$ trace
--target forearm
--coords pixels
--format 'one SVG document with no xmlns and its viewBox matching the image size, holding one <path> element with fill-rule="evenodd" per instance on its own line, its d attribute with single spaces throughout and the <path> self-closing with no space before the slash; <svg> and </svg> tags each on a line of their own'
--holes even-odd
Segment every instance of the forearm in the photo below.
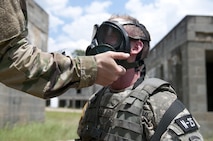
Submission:
<svg viewBox="0 0 213 141">
<path fill-rule="evenodd" d="M 42 98 L 47 98 L 56 96 L 61 94 L 65 92 L 69 88 L 73 87 L 78 88 L 89 86 L 95 83 L 96 76 L 97 72 L 97 68 L 96 63 L 93 57 L 81 57 L 74 59 L 65 56 L 57 53 L 51 53 L 53 54 L 43 52 L 37 48 L 29 44 L 26 39 L 22 39 L 13 47 L 4 54 L 0 63 L 0 81 L 6 85 L 13 88 L 17 89 Z"/>
</svg>

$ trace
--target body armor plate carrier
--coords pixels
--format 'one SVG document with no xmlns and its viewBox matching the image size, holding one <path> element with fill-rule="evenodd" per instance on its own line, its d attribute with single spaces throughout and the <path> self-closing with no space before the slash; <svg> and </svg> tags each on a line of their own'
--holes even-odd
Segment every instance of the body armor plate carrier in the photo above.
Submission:
<svg viewBox="0 0 213 141">
<path fill-rule="evenodd" d="M 146 101 L 149 97 L 162 90 L 162 86 L 171 92 L 175 94 L 174 90 L 169 83 L 159 79 L 153 78 L 148 78 L 150 79 L 145 79 L 142 83 L 133 90 L 129 90 L 129 93 L 124 97 L 113 97 L 113 93 L 109 99 L 102 100 L 107 104 L 99 106 L 105 93 L 106 88 L 104 88 L 94 95 L 94 97 L 90 100 L 92 101 L 88 106 L 85 114 L 86 116 L 82 119 L 82 123 L 83 127 L 81 130 L 81 140 L 84 141 L 96 141 L 94 140 L 100 141 L 104 140 L 105 141 L 114 141 L 112 140 L 121 141 L 138 141 L 145 140 L 145 137 L 143 137 L 143 123 L 142 119 L 143 111 L 143 106 Z"/>
</svg>

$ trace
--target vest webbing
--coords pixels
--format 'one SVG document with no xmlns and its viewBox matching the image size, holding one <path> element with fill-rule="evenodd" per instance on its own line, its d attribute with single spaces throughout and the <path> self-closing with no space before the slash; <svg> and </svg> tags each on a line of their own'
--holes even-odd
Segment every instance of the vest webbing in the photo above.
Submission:
<svg viewBox="0 0 213 141">
<path fill-rule="evenodd" d="M 92 99 L 92 103 L 88 106 L 83 122 L 85 126 L 82 130 L 81 136 L 83 141 L 91 141 L 89 140 L 96 141 L 94 140 L 102 141 L 100 140 L 109 141 L 113 140 L 120 141 L 141 141 L 143 137 L 143 126 L 141 121 L 141 117 L 143 113 L 143 106 L 147 99 L 154 94 L 160 90 L 161 86 L 171 86 L 168 82 L 158 79 L 154 78 L 150 78 L 144 80 L 141 84 L 129 93 L 126 98 L 122 99 L 114 108 L 107 108 L 99 107 L 100 102 L 101 98 L 104 94 L 105 89 L 103 89 L 98 93 L 96 95 L 94 99 Z M 102 118 L 109 119 L 105 124 L 98 125 L 98 121 Z M 171 92 L 175 93 L 173 89 L 171 89 Z"/>
</svg>

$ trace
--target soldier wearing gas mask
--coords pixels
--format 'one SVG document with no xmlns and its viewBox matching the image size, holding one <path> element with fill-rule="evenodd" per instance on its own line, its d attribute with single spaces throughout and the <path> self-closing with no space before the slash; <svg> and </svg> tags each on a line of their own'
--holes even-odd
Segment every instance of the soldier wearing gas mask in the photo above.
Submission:
<svg viewBox="0 0 213 141">
<path fill-rule="evenodd" d="M 120 18 L 115 18 L 117 19 L 112 19 L 108 21 L 103 22 L 100 26 L 96 25 L 94 25 L 93 38 L 91 44 L 87 49 L 86 51 L 86 55 L 93 55 L 108 51 L 124 52 L 129 53 L 130 53 L 131 47 L 131 41 L 133 40 L 137 40 L 143 43 L 143 49 L 138 53 L 136 58 L 134 62 L 129 62 L 125 61 L 117 60 L 117 63 L 121 65 L 127 69 L 132 68 L 136 68 L 142 65 L 143 63 L 143 59 L 147 56 L 149 49 L 150 36 L 149 33 L 144 25 L 139 23 L 137 20 L 133 21 L 127 19 L 127 20 Z"/>
<path fill-rule="evenodd" d="M 203 140 L 202 136 L 199 131 L 199 124 L 181 102 L 177 99 L 176 92 L 168 82 L 155 78 L 145 78 L 145 65 L 143 60 L 147 56 L 149 49 L 150 36 L 145 26 L 140 23 L 137 19 L 127 15 L 114 15 L 108 20 L 104 22 L 99 26 L 95 25 L 95 30 L 91 45 L 86 49 L 86 55 L 92 55 L 108 51 L 126 52 L 130 54 L 130 57 L 126 60 L 117 60 L 117 63 L 121 65 L 127 69 L 126 74 L 121 77 L 110 85 L 103 88 L 94 94 L 84 106 L 83 113 L 79 123 L 78 134 L 80 138 L 77 140 L 88 141 L 157 141 L 162 140 L 201 141 Z"/>
</svg>

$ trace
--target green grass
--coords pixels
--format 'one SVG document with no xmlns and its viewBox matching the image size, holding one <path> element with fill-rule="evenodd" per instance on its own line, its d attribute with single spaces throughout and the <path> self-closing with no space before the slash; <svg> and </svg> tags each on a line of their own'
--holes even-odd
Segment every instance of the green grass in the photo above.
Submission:
<svg viewBox="0 0 213 141">
<path fill-rule="evenodd" d="M 77 133 L 78 120 L 79 122 L 80 117 L 80 113 L 70 112 L 46 112 L 46 117 L 45 122 L 41 123 L 33 123 L 25 125 L 16 125 L 12 128 L 8 128 L 0 129 L 0 141 L 59 141 L 64 140 L 62 141 L 74 139 L 78 137 L 76 131 Z"/>
<path fill-rule="evenodd" d="M 0 141 L 65 141 L 77 138 L 78 137 L 76 132 L 77 132 L 78 121 L 79 121 L 81 113 L 71 112 L 46 112 L 46 118 L 44 123 L 33 123 L 25 125 L 16 125 L 12 128 L 8 128 L 0 129 Z M 211 138 L 205 139 L 205 141 L 213 141 L 213 137 Z"/>
<path fill-rule="evenodd" d="M 203 140 L 207 141 L 213 141 L 213 136 L 205 139 Z"/>
</svg>

